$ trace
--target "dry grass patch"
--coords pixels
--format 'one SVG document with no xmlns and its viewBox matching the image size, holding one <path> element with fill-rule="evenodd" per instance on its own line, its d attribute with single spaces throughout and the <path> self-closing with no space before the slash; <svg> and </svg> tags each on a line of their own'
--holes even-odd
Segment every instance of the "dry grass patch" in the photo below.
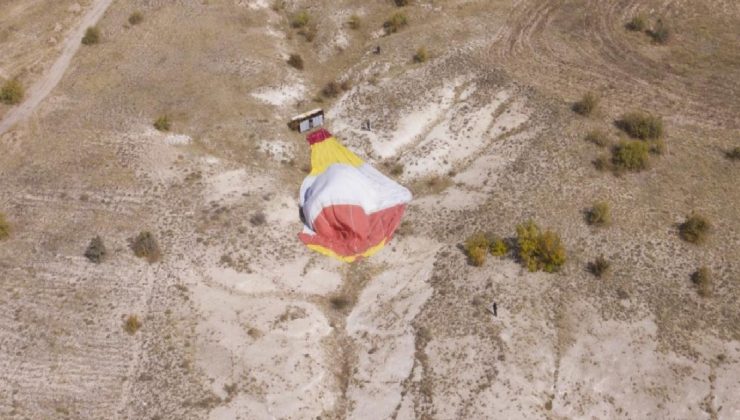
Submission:
<svg viewBox="0 0 740 420">
<path fill-rule="evenodd" d="M 154 128 L 160 131 L 164 132 L 169 131 L 171 127 L 171 123 L 168 116 L 164 115 L 159 117 L 155 120 L 153 124 Z"/>
<path fill-rule="evenodd" d="M 595 93 L 591 92 L 586 92 L 580 100 L 574 103 L 572 107 L 573 111 L 579 114 L 584 116 L 588 116 L 592 114 L 596 109 L 600 101 L 599 97 Z"/>
<path fill-rule="evenodd" d="M 0 89 L 0 102 L 9 105 L 14 105 L 20 103 L 23 98 L 25 94 L 24 88 L 20 82 L 16 79 L 12 79 L 5 82 Z"/>
<path fill-rule="evenodd" d="M 608 136 L 604 131 L 598 130 L 593 130 L 588 133 L 585 137 L 586 141 L 591 143 L 600 147 L 605 147 L 611 144 L 611 142 Z"/>
<path fill-rule="evenodd" d="M 128 334 L 133 335 L 141 328 L 142 324 L 137 315 L 129 315 L 124 322 L 123 328 Z"/>
<path fill-rule="evenodd" d="M 531 220 L 516 226 L 517 240 L 518 256 L 523 265 L 530 271 L 533 272 L 541 270 L 547 272 L 554 272 L 558 271 L 566 261 L 566 251 L 558 234 L 549 230 L 543 231 Z"/>
<path fill-rule="evenodd" d="M 633 17 L 625 26 L 628 30 L 637 32 L 641 32 L 645 30 L 647 26 L 647 19 L 644 14 L 640 14 Z"/>
<path fill-rule="evenodd" d="M 588 263 L 587 266 L 588 271 L 596 277 L 599 278 L 606 275 L 611 265 L 609 261 L 605 259 L 603 255 L 598 257 L 593 261 Z"/>
<path fill-rule="evenodd" d="M 357 15 L 351 15 L 347 23 L 350 29 L 355 30 L 357 30 L 361 28 L 361 18 Z"/>
<path fill-rule="evenodd" d="M 731 160 L 740 161 L 740 146 L 734 148 L 730 150 L 725 153 L 726 157 Z"/>
<path fill-rule="evenodd" d="M 137 257 L 144 258 L 150 263 L 158 262 L 161 258 L 161 251 L 157 241 L 152 233 L 147 231 L 142 231 L 137 237 L 130 241 L 130 246 L 132 250 Z"/>
<path fill-rule="evenodd" d="M 129 16 L 128 21 L 131 25 L 137 25 L 144 21 L 143 20 L 144 18 L 142 13 L 138 11 L 135 11 Z"/>
<path fill-rule="evenodd" d="M 709 232 L 711 225 L 709 221 L 701 214 L 694 212 L 686 219 L 686 221 L 679 226 L 679 234 L 682 239 L 690 243 L 699 244 L 704 242 Z"/>
<path fill-rule="evenodd" d="M 591 208 L 586 211 L 586 222 L 590 225 L 599 226 L 603 226 L 608 225 L 611 221 L 611 217 L 609 204 L 606 202 L 595 202 Z"/>
<path fill-rule="evenodd" d="M 294 28 L 302 28 L 308 25 L 311 20 L 311 18 L 308 12 L 304 10 L 305 11 L 300 11 L 292 16 L 290 20 L 290 25 Z"/>
<path fill-rule="evenodd" d="M 427 61 L 429 57 L 429 55 L 425 47 L 420 47 L 416 52 L 413 57 L 413 61 L 417 63 L 423 63 Z"/>
<path fill-rule="evenodd" d="M 394 14 L 383 23 L 383 27 L 387 35 L 388 34 L 395 33 L 397 32 L 408 24 L 408 19 L 405 14 L 399 12 Z"/>
<path fill-rule="evenodd" d="M 648 34 L 656 44 L 665 44 L 669 42 L 671 37 L 672 33 L 669 27 L 666 22 L 662 19 L 658 19 L 653 29 L 647 31 Z"/>
<path fill-rule="evenodd" d="M 0 211 L 0 240 L 2 240 L 7 239 L 10 235 L 11 229 L 9 224 L 6 219 L 4 214 Z"/>
</svg>

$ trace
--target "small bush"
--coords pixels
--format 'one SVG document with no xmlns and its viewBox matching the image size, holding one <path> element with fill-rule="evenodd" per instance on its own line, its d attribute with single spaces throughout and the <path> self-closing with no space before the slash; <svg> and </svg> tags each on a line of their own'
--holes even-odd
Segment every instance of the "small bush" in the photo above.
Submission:
<svg viewBox="0 0 740 420">
<path fill-rule="evenodd" d="M 10 231 L 11 231 L 9 223 L 7 222 L 4 214 L 0 212 L 0 240 L 4 240 L 10 236 Z"/>
<path fill-rule="evenodd" d="M 137 315 L 129 315 L 126 319 L 123 326 L 124 329 L 128 334 L 133 335 L 141 328 L 142 324 L 139 319 Z"/>
<path fill-rule="evenodd" d="M 357 15 L 351 15 L 348 21 L 348 25 L 351 29 L 356 30 L 360 29 L 361 25 L 361 18 Z"/>
<path fill-rule="evenodd" d="M 662 119 L 645 112 L 638 111 L 634 111 L 623 115 L 617 122 L 617 126 L 631 137 L 643 140 L 653 140 L 662 138 L 664 133 Z"/>
<path fill-rule="evenodd" d="M 612 163 L 608 156 L 600 156 L 595 159 L 592 162 L 594 166 L 598 171 L 602 171 L 611 170 L 613 167 Z"/>
<path fill-rule="evenodd" d="M 706 266 L 702 266 L 696 271 L 691 275 L 691 279 L 694 285 L 696 286 L 698 294 L 703 297 L 707 297 L 711 295 L 712 289 L 711 273 Z"/>
<path fill-rule="evenodd" d="M 385 30 L 386 34 L 388 34 L 397 32 L 408 24 L 408 20 L 405 14 L 398 12 L 400 13 L 396 13 L 383 23 L 383 27 Z"/>
<path fill-rule="evenodd" d="M 171 127 L 171 123 L 167 115 L 163 115 L 163 116 L 158 117 L 153 124 L 153 125 L 157 130 L 162 131 L 169 131 Z"/>
<path fill-rule="evenodd" d="M 740 160 L 740 147 L 736 147 L 726 152 L 726 157 L 731 160 Z"/>
<path fill-rule="evenodd" d="M 621 171 L 625 170 L 630 171 L 639 171 L 647 168 L 649 161 L 649 147 L 647 143 L 639 140 L 626 140 L 621 142 L 613 148 L 613 153 L 612 162 L 616 170 Z"/>
<path fill-rule="evenodd" d="M 591 143 L 601 147 L 605 147 L 609 145 L 610 141 L 608 135 L 604 132 L 600 130 L 593 130 L 586 135 L 585 140 Z"/>
<path fill-rule="evenodd" d="M 401 162 L 397 162 L 392 165 L 390 170 L 390 174 L 397 177 L 398 176 L 402 175 L 404 171 L 404 166 Z"/>
<path fill-rule="evenodd" d="M 143 230 L 136 238 L 132 240 L 130 246 L 136 256 L 142 258 L 146 258 L 149 263 L 153 263 L 159 261 L 161 257 L 161 251 L 157 242 L 152 233 Z"/>
<path fill-rule="evenodd" d="M 598 105 L 599 99 L 597 95 L 592 92 L 586 92 L 580 101 L 574 103 L 572 108 L 574 112 L 584 116 L 587 116 L 592 114 Z"/>
<path fill-rule="evenodd" d="M 143 15 L 140 11 L 135 11 L 129 16 L 128 21 L 131 25 L 137 25 L 143 21 Z"/>
<path fill-rule="evenodd" d="M 14 105 L 20 103 L 23 98 L 25 93 L 22 84 L 16 79 L 12 79 L 5 82 L 0 90 L 0 102 L 9 105 Z"/>
<path fill-rule="evenodd" d="M 91 26 L 93 27 L 88 27 L 83 37 L 81 42 L 85 45 L 91 45 L 98 44 L 100 40 L 100 30 L 95 26 Z"/>
<path fill-rule="evenodd" d="M 299 70 L 303 70 L 304 66 L 304 63 L 302 57 L 298 54 L 290 54 L 289 58 L 287 62 L 289 65 Z"/>
<path fill-rule="evenodd" d="M 692 213 L 686 220 L 686 221 L 679 226 L 679 234 L 682 239 L 693 244 L 698 244 L 704 242 L 711 226 L 708 220 L 700 214 L 696 213 Z"/>
<path fill-rule="evenodd" d="M 90 242 L 84 254 L 85 257 L 90 261 L 94 263 L 99 263 L 103 261 L 107 255 L 107 251 L 102 239 L 100 236 L 95 236 Z"/>
<path fill-rule="evenodd" d="M 591 272 L 595 277 L 599 278 L 605 275 L 608 271 L 610 267 L 609 261 L 605 259 L 603 255 L 598 257 L 593 261 L 588 263 L 587 267 L 589 272 Z"/>
<path fill-rule="evenodd" d="M 650 154 L 661 155 L 665 153 L 665 144 L 663 140 L 661 139 L 658 139 L 654 140 L 648 141 L 649 150 Z"/>
<path fill-rule="evenodd" d="M 540 270 L 547 272 L 554 272 L 559 270 L 566 260 L 566 252 L 561 242 L 559 235 L 551 231 L 541 232 L 538 226 L 532 220 L 516 226 L 517 238 L 518 256 L 521 261 L 528 270 L 533 272 Z"/>
<path fill-rule="evenodd" d="M 647 20 L 644 15 L 640 14 L 632 18 L 625 26 L 628 30 L 632 31 L 641 32 L 645 30 L 647 26 Z"/>
<path fill-rule="evenodd" d="M 265 215 L 261 210 L 250 217 L 249 222 L 254 226 L 259 226 L 265 224 L 267 220 Z"/>
<path fill-rule="evenodd" d="M 488 239 L 484 233 L 476 233 L 465 240 L 464 248 L 467 256 L 471 264 L 475 266 L 481 266 L 484 264 L 490 244 Z"/>
<path fill-rule="evenodd" d="M 290 23 L 293 28 L 301 28 L 307 26 L 310 21 L 310 16 L 307 11 L 300 11 L 291 18 Z"/>
<path fill-rule="evenodd" d="M 671 35 L 671 31 L 667 25 L 662 19 L 658 19 L 656 23 L 655 28 L 648 32 L 653 41 L 659 44 L 666 44 L 670 39 Z"/>
<path fill-rule="evenodd" d="M 328 98 L 333 98 L 338 96 L 340 92 L 340 85 L 333 81 L 328 83 L 327 83 L 322 90 L 322 95 Z"/>
<path fill-rule="evenodd" d="M 493 256 L 502 257 L 508 253 L 508 247 L 504 239 L 495 236 L 491 238 L 489 248 L 490 252 Z"/>
<path fill-rule="evenodd" d="M 587 210 L 586 215 L 586 220 L 589 225 L 602 226 L 607 225 L 611 222 L 610 208 L 607 202 L 595 202 L 591 208 Z"/>
<path fill-rule="evenodd" d="M 413 57 L 414 62 L 418 63 L 422 63 L 427 61 L 428 59 L 428 53 L 425 47 L 420 47 L 416 52 L 414 56 Z"/>
<path fill-rule="evenodd" d="M 407 6 L 410 2 L 410 0 L 394 0 L 395 5 L 398 7 L 402 7 Z"/>
</svg>

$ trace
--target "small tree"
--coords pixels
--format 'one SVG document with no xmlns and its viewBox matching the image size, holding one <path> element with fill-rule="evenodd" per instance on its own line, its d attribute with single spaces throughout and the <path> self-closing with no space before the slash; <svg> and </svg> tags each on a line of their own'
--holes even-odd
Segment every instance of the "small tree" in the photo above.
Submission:
<svg viewBox="0 0 740 420">
<path fill-rule="evenodd" d="M 693 244 L 698 244 L 703 243 L 711 227 L 710 222 L 705 217 L 698 213 L 694 212 L 686 219 L 686 221 L 679 226 L 679 234 L 682 239 Z"/>
<path fill-rule="evenodd" d="M 712 290 L 711 271 L 705 266 L 701 266 L 698 270 L 694 272 L 691 276 L 692 283 L 696 286 L 698 294 L 702 297 L 708 297 L 712 294 Z"/>
<path fill-rule="evenodd" d="M 91 45 L 98 44 L 100 40 L 100 31 L 97 26 L 88 27 L 82 40 L 82 44 L 87 45 Z"/>
<path fill-rule="evenodd" d="M 136 256 L 141 258 L 145 258 L 149 263 L 153 263 L 159 261 L 161 257 L 161 251 L 157 242 L 153 234 L 147 231 L 142 231 L 138 236 L 131 241 L 131 248 Z"/>
<path fill-rule="evenodd" d="M 595 202 L 591 208 L 586 211 L 586 220 L 589 225 L 601 226 L 608 225 L 611 219 L 609 203 L 605 202 Z"/>
<path fill-rule="evenodd" d="M 23 98 L 25 93 L 22 84 L 16 79 L 12 79 L 5 82 L 0 89 L 0 102 L 4 103 L 8 105 L 14 105 L 20 103 Z"/>
<path fill-rule="evenodd" d="M 143 15 L 140 11 L 135 11 L 129 16 L 128 21 L 131 25 L 137 25 L 143 21 Z"/>
<path fill-rule="evenodd" d="M 303 70 L 304 66 L 304 63 L 302 57 L 298 54 L 290 54 L 289 58 L 287 62 L 289 65 L 299 70 Z"/>
<path fill-rule="evenodd" d="M 103 261 L 107 254 L 107 251 L 102 239 L 100 236 L 97 236 L 92 239 L 83 255 L 90 261 L 97 264 Z"/>
<path fill-rule="evenodd" d="M 10 226 L 6 219 L 4 214 L 0 211 L 0 240 L 4 240 L 10 236 L 10 230 L 11 232 Z"/>
<path fill-rule="evenodd" d="M 554 272 L 559 270 L 566 260 L 566 252 L 561 242 L 559 235 L 549 230 L 542 233 L 538 227 L 532 220 L 516 226 L 517 237 L 518 255 L 521 261 L 528 270 L 533 272 L 540 270 L 547 272 Z"/>
<path fill-rule="evenodd" d="M 153 125 L 157 130 L 165 132 L 165 131 L 169 131 L 171 127 L 171 123 L 167 115 L 164 115 L 159 117 L 154 121 Z"/>
<path fill-rule="evenodd" d="M 574 103 L 572 107 L 573 111 L 581 115 L 586 116 L 591 115 L 597 107 L 600 100 L 596 94 L 592 92 L 585 93 L 580 101 Z"/>
</svg>

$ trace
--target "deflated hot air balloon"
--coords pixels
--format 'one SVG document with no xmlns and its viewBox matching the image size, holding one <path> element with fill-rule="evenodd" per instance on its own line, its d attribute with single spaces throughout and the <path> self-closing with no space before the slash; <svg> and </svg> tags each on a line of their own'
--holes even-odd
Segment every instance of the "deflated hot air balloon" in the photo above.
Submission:
<svg viewBox="0 0 740 420">
<path fill-rule="evenodd" d="M 412 196 L 409 190 L 385 176 L 342 145 L 324 128 L 308 135 L 307 140 L 311 147 L 311 171 L 302 184 L 300 191 L 300 204 L 305 228 L 298 236 L 311 249 L 346 262 L 352 262 L 360 258 L 370 256 L 382 249 L 391 239 Z"/>
</svg>

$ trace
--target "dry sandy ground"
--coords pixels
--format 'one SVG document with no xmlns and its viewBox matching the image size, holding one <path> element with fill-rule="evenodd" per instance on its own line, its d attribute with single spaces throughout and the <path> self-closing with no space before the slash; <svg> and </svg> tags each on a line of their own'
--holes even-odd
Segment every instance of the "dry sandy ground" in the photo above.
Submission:
<svg viewBox="0 0 740 420">
<path fill-rule="evenodd" d="M 386 37 L 381 23 L 397 9 L 390 1 L 296 1 L 280 4 L 261 0 L 123 1 L 35 1 L 0 3 L 0 47 L 0 78 L 19 77 L 29 88 L 27 108 L 0 107 L 0 180 L 0 208 L 14 228 L 10 238 L 0 243 L 0 419 L 326 419 L 641 418 L 740 419 L 740 319 L 740 187 L 740 166 L 723 155 L 740 140 L 740 53 L 737 48 L 740 7 L 733 1 L 511 1 L 485 0 L 415 1 L 404 9 L 410 25 Z M 311 253 L 298 242 L 298 189 L 308 163 L 308 145 L 284 125 L 291 114 L 323 105 L 331 129 L 347 145 L 383 170 L 403 165 L 399 179 L 416 194 L 397 238 L 375 258 L 348 266 Z M 512 237 L 516 224 L 530 218 L 561 233 L 570 259 L 558 274 L 529 273 L 511 259 L 490 258 L 483 267 L 470 266 L 458 245 L 478 229 Z M 618 176 L 596 170 L 590 162 L 604 151 L 582 140 L 595 127 L 618 137 L 612 121 L 633 108 L 661 114 L 667 127 L 666 153 L 653 157 L 650 170 Z M 626 31 L 623 24 L 640 12 L 666 18 L 675 32 L 669 45 L 657 46 L 645 35 Z M 707 242 L 697 247 L 679 240 L 676 226 L 694 209 L 707 215 L 714 227 Z M 153 265 L 133 255 L 126 241 L 144 229 L 156 233 L 164 258 Z M 613 223 L 599 230 L 584 224 L 582 211 L 598 198 L 611 202 Z M 597 114 L 584 119 L 570 111 L 570 104 L 588 89 L 603 97 Z M 75 37 L 102 11 L 102 43 L 76 51 Z M 312 43 L 289 25 L 289 16 L 304 8 L 318 25 Z M 698 297 L 689 275 L 704 264 L 713 272 L 713 295 Z M 102 264 L 91 264 L 82 254 L 94 235 L 102 236 L 110 254 Z M 586 271 L 586 263 L 602 253 L 612 262 L 612 273 L 598 280 Z M 337 98 L 320 98 L 320 89 L 329 81 L 351 82 Z M 164 113 L 174 122 L 168 134 L 153 129 L 151 122 Z M 134 313 L 144 324 L 136 334 L 126 334 L 122 322 Z M 284 62 L 293 51 L 302 54 L 306 68 L 300 72 Z M 431 52 L 428 63 L 414 63 L 411 56 L 423 45 Z M 133 27 L 126 22 L 131 12 L 141 10 L 145 21 Z M 356 31 L 345 23 L 353 13 L 363 22 Z M 372 132 L 359 129 L 365 118 L 373 122 Z M 496 301 L 496 318 L 485 308 Z"/>
</svg>

